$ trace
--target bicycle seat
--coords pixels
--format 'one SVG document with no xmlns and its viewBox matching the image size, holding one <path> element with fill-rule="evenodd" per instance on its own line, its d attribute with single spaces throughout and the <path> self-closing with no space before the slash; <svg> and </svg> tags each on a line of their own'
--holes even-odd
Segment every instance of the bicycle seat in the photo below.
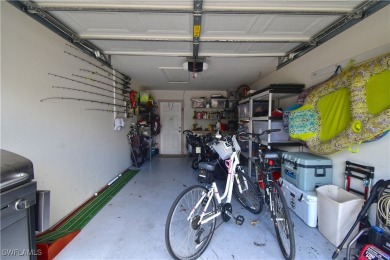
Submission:
<svg viewBox="0 0 390 260">
<path fill-rule="evenodd" d="M 265 154 L 264 158 L 267 159 L 278 159 L 279 157 L 277 153 L 273 152 L 269 152 Z"/>
</svg>

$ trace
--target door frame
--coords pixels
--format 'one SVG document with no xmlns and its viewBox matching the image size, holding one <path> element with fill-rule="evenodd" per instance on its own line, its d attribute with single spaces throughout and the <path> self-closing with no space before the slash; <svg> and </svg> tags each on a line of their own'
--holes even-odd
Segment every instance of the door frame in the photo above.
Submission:
<svg viewBox="0 0 390 260">
<path fill-rule="evenodd" d="M 181 111 L 180 115 L 181 119 L 181 127 L 180 125 L 181 133 L 181 144 L 180 153 L 182 156 L 184 151 L 183 144 L 184 144 L 183 142 L 184 138 L 182 134 L 183 130 L 184 122 L 184 100 L 182 99 L 158 99 L 157 102 L 159 110 L 159 114 L 161 115 L 161 102 L 173 102 L 180 103 Z M 158 145 L 161 152 L 161 133 L 158 138 Z M 163 125 L 163 122 L 161 121 L 160 124 Z M 159 118 L 161 119 L 161 117 Z"/>
</svg>

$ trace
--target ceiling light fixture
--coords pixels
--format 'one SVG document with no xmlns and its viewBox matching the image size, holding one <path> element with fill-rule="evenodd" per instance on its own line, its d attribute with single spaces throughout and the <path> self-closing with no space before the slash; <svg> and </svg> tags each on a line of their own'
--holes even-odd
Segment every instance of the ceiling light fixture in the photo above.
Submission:
<svg viewBox="0 0 390 260">
<path fill-rule="evenodd" d="M 208 64 L 203 62 L 204 61 L 198 61 L 194 60 L 196 61 L 192 61 L 184 62 L 183 65 L 183 69 L 188 71 L 196 73 L 204 71 L 208 69 Z"/>
</svg>

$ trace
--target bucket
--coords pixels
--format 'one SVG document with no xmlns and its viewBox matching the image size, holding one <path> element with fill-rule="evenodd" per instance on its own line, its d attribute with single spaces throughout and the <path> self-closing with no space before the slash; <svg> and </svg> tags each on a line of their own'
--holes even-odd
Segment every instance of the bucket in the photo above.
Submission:
<svg viewBox="0 0 390 260">
<path fill-rule="evenodd" d="M 318 214 L 318 228 L 321 234 L 335 246 L 339 246 L 344 238 L 355 222 L 359 213 L 363 206 L 364 200 L 358 196 L 334 185 L 324 185 L 316 188 L 318 201 L 317 200 Z M 348 245 L 349 241 L 353 239 L 357 234 L 359 225 L 358 224 L 344 245 L 344 249 Z"/>
</svg>

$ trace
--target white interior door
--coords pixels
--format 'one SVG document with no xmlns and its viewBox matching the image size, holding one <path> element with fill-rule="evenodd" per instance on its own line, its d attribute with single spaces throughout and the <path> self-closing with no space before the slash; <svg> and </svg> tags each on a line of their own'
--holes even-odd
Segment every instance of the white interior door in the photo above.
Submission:
<svg viewBox="0 0 390 260">
<path fill-rule="evenodd" d="M 161 129 L 160 138 L 161 145 L 160 147 L 161 149 L 160 154 L 181 154 L 181 150 L 182 146 L 181 142 L 182 138 L 181 133 L 182 116 L 181 109 L 181 102 L 160 102 L 160 109 Z"/>
</svg>

